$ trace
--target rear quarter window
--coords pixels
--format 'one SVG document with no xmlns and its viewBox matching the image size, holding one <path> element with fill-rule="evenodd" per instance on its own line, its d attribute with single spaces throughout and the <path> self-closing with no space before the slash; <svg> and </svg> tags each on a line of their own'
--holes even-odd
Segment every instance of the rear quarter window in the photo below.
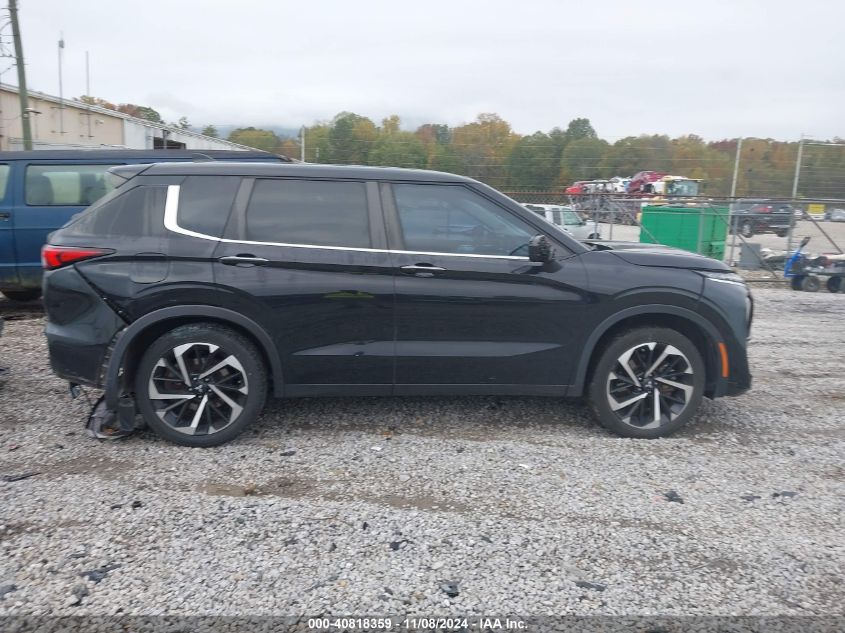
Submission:
<svg viewBox="0 0 845 633">
<path fill-rule="evenodd" d="M 62 229 L 63 235 L 68 236 L 111 238 L 130 238 L 159 237 L 165 235 L 164 222 L 164 211 L 167 192 L 167 186 L 136 186 L 135 187 L 82 213 Z"/>
</svg>

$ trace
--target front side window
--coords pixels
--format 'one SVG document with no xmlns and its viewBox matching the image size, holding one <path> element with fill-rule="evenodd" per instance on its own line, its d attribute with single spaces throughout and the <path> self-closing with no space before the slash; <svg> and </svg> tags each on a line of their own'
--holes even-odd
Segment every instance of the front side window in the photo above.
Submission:
<svg viewBox="0 0 845 633">
<path fill-rule="evenodd" d="M 528 241 L 536 232 L 533 228 L 505 210 L 463 186 L 435 185 L 400 185 L 393 186 L 405 249 L 412 251 L 437 253 L 500 256 L 528 256 Z"/>
<path fill-rule="evenodd" d="M 109 192 L 114 187 L 105 178 L 106 170 L 117 165 L 31 165 L 27 167 L 25 178 L 25 196 L 26 204 L 32 206 L 88 206 Z"/>
<path fill-rule="evenodd" d="M 255 183 L 246 211 L 244 239 L 251 241 L 303 245 L 367 248 L 371 247 L 368 212 L 365 185 L 359 182 L 348 182 L 305 180 L 259 179 Z"/>
</svg>

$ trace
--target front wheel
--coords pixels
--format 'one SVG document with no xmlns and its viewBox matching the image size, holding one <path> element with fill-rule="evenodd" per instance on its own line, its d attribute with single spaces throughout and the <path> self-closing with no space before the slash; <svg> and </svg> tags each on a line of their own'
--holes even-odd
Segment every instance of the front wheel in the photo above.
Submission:
<svg viewBox="0 0 845 633">
<path fill-rule="evenodd" d="M 609 430 L 625 437 L 652 439 L 666 436 L 676 431 L 695 415 L 701 401 L 705 384 L 705 366 L 699 351 L 688 338 L 671 329 L 644 327 L 630 330 L 619 335 L 604 348 L 596 362 L 589 388 L 590 403 L 599 423 Z"/>
<path fill-rule="evenodd" d="M 754 229 L 752 223 L 749 221 L 744 221 L 740 226 L 740 232 L 743 237 L 748 238 L 753 237 L 754 233 Z"/>
<path fill-rule="evenodd" d="M 147 424 L 161 437 L 178 444 L 196 447 L 208 447 L 225 443 L 240 434 L 259 414 L 264 404 L 267 388 L 266 371 L 260 354 L 252 342 L 240 334 L 220 325 L 203 323 L 180 326 L 157 339 L 145 352 L 136 371 L 135 384 L 136 402 Z"/>
<path fill-rule="evenodd" d="M 826 284 L 827 290 L 832 293 L 838 293 L 842 291 L 843 285 L 843 277 L 838 277 L 832 276 L 828 278 Z"/>
</svg>

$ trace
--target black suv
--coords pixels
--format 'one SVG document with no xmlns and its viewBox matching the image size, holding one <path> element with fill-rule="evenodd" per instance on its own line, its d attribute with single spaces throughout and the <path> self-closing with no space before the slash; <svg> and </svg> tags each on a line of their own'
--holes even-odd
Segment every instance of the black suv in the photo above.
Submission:
<svg viewBox="0 0 845 633">
<path fill-rule="evenodd" d="M 722 263 L 682 251 L 638 244 L 581 244 L 509 198 L 474 180 L 445 173 L 396 169 L 298 164 L 207 163 L 119 167 L 112 172 L 127 181 L 52 235 L 43 252 L 49 351 L 54 372 L 69 381 L 104 388 L 106 406 L 127 430 L 135 425 L 137 412 L 162 437 L 189 446 L 211 446 L 234 438 L 259 415 L 267 396 L 494 394 L 588 397 L 600 423 L 621 435 L 652 439 L 675 431 L 694 415 L 702 398 L 743 393 L 751 384 L 746 352 L 753 303 L 746 285 Z"/>
</svg>

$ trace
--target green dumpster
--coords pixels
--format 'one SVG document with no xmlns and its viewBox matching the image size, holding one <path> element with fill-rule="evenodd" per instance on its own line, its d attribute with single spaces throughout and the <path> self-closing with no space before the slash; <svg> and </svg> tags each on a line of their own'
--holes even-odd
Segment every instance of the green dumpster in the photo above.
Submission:
<svg viewBox="0 0 845 633">
<path fill-rule="evenodd" d="M 725 244 L 728 230 L 729 212 L 728 207 L 700 206 L 646 206 L 642 208 L 640 239 L 640 243 L 656 243 L 679 248 L 717 259 L 724 258 Z"/>
</svg>

